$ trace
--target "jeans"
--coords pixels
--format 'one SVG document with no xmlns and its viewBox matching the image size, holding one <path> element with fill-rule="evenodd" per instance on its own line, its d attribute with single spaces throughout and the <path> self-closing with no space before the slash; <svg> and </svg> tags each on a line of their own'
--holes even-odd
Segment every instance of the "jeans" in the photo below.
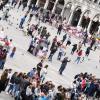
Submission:
<svg viewBox="0 0 100 100">
<path fill-rule="evenodd" d="M 0 60 L 0 69 L 3 69 L 5 61 L 4 60 Z"/>
<path fill-rule="evenodd" d="M 48 58 L 50 62 L 51 61 L 52 61 L 53 54 L 50 54 Z"/>
<path fill-rule="evenodd" d="M 58 57 L 58 58 L 56 59 L 61 60 L 62 54 L 62 52 L 59 52 Z"/>
<path fill-rule="evenodd" d="M 77 65 L 80 61 L 81 57 L 78 56 L 76 60 L 74 61 L 77 62 Z"/>
<path fill-rule="evenodd" d="M 12 94 L 13 89 L 14 85 L 15 84 L 10 84 L 9 89 L 8 87 L 8 92 Z"/>
<path fill-rule="evenodd" d="M 13 51 L 10 55 L 10 56 L 12 59 L 15 53 Z"/>
<path fill-rule="evenodd" d="M 19 88 L 19 84 L 14 84 L 13 88 L 12 95 L 16 97 L 18 94 Z"/>
<path fill-rule="evenodd" d="M 62 64 L 59 70 L 59 72 L 62 76 L 62 73 L 66 67 L 67 66 Z"/>
</svg>

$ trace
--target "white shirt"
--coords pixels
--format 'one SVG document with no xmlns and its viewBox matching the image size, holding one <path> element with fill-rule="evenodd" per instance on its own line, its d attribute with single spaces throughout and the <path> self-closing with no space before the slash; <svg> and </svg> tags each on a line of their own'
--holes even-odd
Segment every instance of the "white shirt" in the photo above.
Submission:
<svg viewBox="0 0 100 100">
<path fill-rule="evenodd" d="M 32 95 L 32 91 L 31 88 L 27 87 L 26 92 L 27 97 L 28 96 Z"/>
</svg>

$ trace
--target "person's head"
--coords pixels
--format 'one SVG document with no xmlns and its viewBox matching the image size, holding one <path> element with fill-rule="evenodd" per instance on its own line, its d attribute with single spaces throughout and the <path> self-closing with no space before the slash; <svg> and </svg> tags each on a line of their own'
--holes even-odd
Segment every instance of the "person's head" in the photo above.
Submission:
<svg viewBox="0 0 100 100">
<path fill-rule="evenodd" d="M 46 65 L 43 67 L 47 69 L 48 67 L 48 65 Z"/>
<path fill-rule="evenodd" d="M 10 42 L 12 42 L 12 39 L 10 39 Z"/>
<path fill-rule="evenodd" d="M 67 60 L 69 58 L 67 57 L 63 58 Z"/>
<path fill-rule="evenodd" d="M 62 87 L 63 89 L 62 85 L 61 85 L 57 87 L 58 91 L 62 91 Z"/>
<path fill-rule="evenodd" d="M 41 62 L 42 63 L 45 61 L 42 59 Z"/>
<path fill-rule="evenodd" d="M 8 72 L 11 73 L 12 71 L 12 69 L 8 69 Z"/>
</svg>

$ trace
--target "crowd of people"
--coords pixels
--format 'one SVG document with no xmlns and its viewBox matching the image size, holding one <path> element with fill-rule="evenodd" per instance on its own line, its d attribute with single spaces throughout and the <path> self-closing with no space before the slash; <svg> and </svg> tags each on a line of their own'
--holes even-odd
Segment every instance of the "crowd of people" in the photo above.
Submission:
<svg viewBox="0 0 100 100">
<path fill-rule="evenodd" d="M 0 3 L 0 9 L 4 10 L 5 5 L 8 3 L 10 6 L 7 7 L 3 14 L 3 19 L 1 16 L 1 19 L 8 21 L 10 8 L 12 7 L 14 9 L 16 6 L 19 10 L 20 6 L 22 6 L 22 11 L 24 11 L 27 7 L 27 10 L 24 15 L 20 20 L 18 28 L 24 32 L 26 36 L 30 36 L 31 38 L 30 44 L 28 49 L 27 51 L 33 55 L 42 59 L 37 65 L 37 66 L 27 73 L 23 73 L 15 72 L 13 73 L 12 69 L 5 69 L 1 76 L 0 83 L 0 92 L 5 91 L 10 95 L 14 97 L 15 99 L 16 100 L 82 100 L 86 98 L 90 100 L 97 98 L 99 100 L 100 96 L 100 80 L 97 80 L 92 74 L 84 73 L 83 73 L 76 75 L 73 83 L 72 88 L 65 88 L 61 86 L 56 87 L 52 81 L 46 81 L 45 78 L 47 73 L 48 65 L 43 65 L 43 61 L 47 60 L 51 62 L 53 61 L 53 57 L 58 50 L 57 59 L 59 61 L 61 61 L 61 65 L 58 71 L 60 75 L 62 75 L 68 63 L 72 62 L 73 60 L 72 58 L 66 57 L 66 55 L 68 47 L 71 47 L 70 54 L 72 56 L 76 56 L 76 58 L 73 62 L 79 64 L 85 61 L 89 61 L 89 56 L 92 50 L 93 51 L 95 52 L 99 45 L 100 41 L 95 38 L 94 34 L 89 34 L 85 29 L 85 32 L 82 28 L 78 33 L 78 37 L 80 38 L 80 42 L 76 43 L 73 43 L 72 40 L 73 34 L 76 35 L 76 33 L 72 31 L 78 29 L 72 29 L 72 27 L 68 25 L 67 24 L 66 19 L 61 17 L 60 15 L 54 14 L 53 14 L 49 11 L 45 11 L 41 8 L 38 7 L 34 5 L 34 1 L 32 0 L 29 3 L 28 0 L 15 0 L 9 1 L 5 1 Z M 3 69 L 6 61 L 7 56 L 9 53 L 11 47 L 12 41 L 12 39 L 9 40 L 7 36 L 2 40 L 0 39 L 2 42 L 3 40 L 4 44 L 0 46 L 0 69 Z M 47 28 L 48 27 L 42 26 L 39 24 L 41 23 L 45 23 L 57 28 L 57 31 L 55 37 L 50 40 L 51 35 Z M 16 47 L 13 47 L 11 51 L 10 56 L 12 59 L 16 51 Z M 37 24 L 31 24 L 33 16 L 34 17 L 36 18 Z M 64 34 L 65 33 L 62 38 L 58 39 L 59 35 L 61 35 L 63 30 Z M 27 27 L 23 25 L 27 22 Z M 98 61 L 100 65 L 100 56 Z M 85 47 L 85 51 L 83 50 L 83 46 Z M 28 21 L 25 20 L 28 18 Z"/>
<path fill-rule="evenodd" d="M 15 98 L 15 100 L 97 100 L 95 99 L 99 100 L 100 96 L 100 79 L 96 79 L 96 77 L 91 74 L 86 73 L 82 73 L 75 75 L 74 80 L 71 87 L 67 88 L 66 88 L 61 85 L 57 87 L 52 81 L 46 81 L 43 79 L 45 75 L 47 72 L 48 65 L 42 66 L 42 68 L 40 68 L 42 64 L 43 61 L 41 61 L 41 62 L 37 64 L 37 66 L 27 73 L 17 72 L 13 72 L 13 70 L 11 69 L 5 69 L 1 76 L 0 83 L 0 92 L 4 91 L 8 94 Z"/>
</svg>

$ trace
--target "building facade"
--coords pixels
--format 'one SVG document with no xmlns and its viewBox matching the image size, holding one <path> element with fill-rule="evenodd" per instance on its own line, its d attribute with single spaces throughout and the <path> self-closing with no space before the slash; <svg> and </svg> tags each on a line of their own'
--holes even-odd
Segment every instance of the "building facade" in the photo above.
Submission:
<svg viewBox="0 0 100 100">
<path fill-rule="evenodd" d="M 100 26 L 99 28 L 100 20 L 100 0 L 36 0 L 36 5 L 44 8 L 45 9 L 49 10 L 53 13 L 55 13 L 60 14 L 64 19 L 65 17 L 67 22 L 69 25 L 76 26 L 74 27 L 80 26 L 85 29 L 87 29 L 87 31 L 92 33 L 93 32 L 98 32 L 96 31 L 100 32 Z"/>
</svg>

